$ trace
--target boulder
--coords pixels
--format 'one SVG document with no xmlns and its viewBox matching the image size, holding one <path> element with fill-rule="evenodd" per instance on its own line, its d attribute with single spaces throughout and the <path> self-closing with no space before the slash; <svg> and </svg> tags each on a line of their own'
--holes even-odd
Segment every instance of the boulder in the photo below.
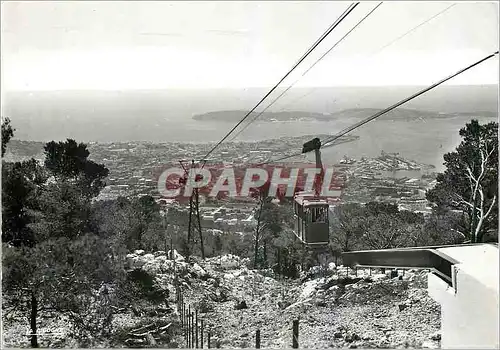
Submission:
<svg viewBox="0 0 500 350">
<path fill-rule="evenodd" d="M 167 256 L 169 259 L 170 260 L 174 259 L 176 261 L 185 261 L 185 258 L 174 249 L 175 250 L 170 250 L 167 252 Z"/>
<path fill-rule="evenodd" d="M 146 261 L 141 257 L 143 256 L 136 256 L 136 255 L 130 259 L 128 263 L 129 267 L 132 269 L 137 269 L 141 268 L 145 265 Z"/>
<path fill-rule="evenodd" d="M 143 255 L 143 259 L 146 261 L 154 261 L 155 257 L 153 254 L 148 253 L 148 254 Z"/>
<path fill-rule="evenodd" d="M 316 299 L 315 304 L 316 306 L 321 307 L 326 307 L 327 305 L 327 303 L 322 299 Z"/>
<path fill-rule="evenodd" d="M 191 266 L 191 272 L 193 272 L 196 276 L 201 277 L 207 275 L 207 273 L 199 264 L 195 263 Z"/>
<path fill-rule="evenodd" d="M 441 339 L 441 333 L 442 332 L 438 331 L 433 333 L 429 336 L 429 340 L 430 339 L 434 341 L 440 341 Z"/>
<path fill-rule="evenodd" d="M 361 337 L 357 334 L 353 332 L 354 333 L 349 333 L 344 336 L 344 341 L 348 343 L 351 343 L 355 341 L 361 340 Z"/>
<path fill-rule="evenodd" d="M 278 301 L 278 306 L 281 310 L 285 309 L 291 305 L 292 304 L 288 301 Z"/>
<path fill-rule="evenodd" d="M 237 256 L 230 254 L 226 254 L 228 255 L 224 255 L 219 258 L 219 264 L 222 269 L 235 269 L 239 267 L 241 263 L 240 258 Z"/>
<path fill-rule="evenodd" d="M 380 274 L 373 274 L 371 277 L 372 281 L 375 282 L 383 280 L 385 280 L 389 279 L 389 276 L 386 274 L 382 274 L 378 273 Z"/>
<path fill-rule="evenodd" d="M 398 308 L 400 312 L 404 310 L 408 307 L 408 305 L 404 303 L 400 303 L 399 305 L 398 303 Z"/>
<path fill-rule="evenodd" d="M 245 301 L 243 300 L 238 302 L 237 302 L 235 306 L 235 310 L 238 310 L 247 309 L 248 307 Z"/>
<path fill-rule="evenodd" d="M 364 333 L 361 337 L 362 340 L 367 341 L 372 340 L 373 338 L 373 336 L 367 333 L 365 335 Z"/>
<path fill-rule="evenodd" d="M 330 286 L 332 287 L 328 288 L 328 292 L 331 293 L 337 293 L 339 291 L 340 287 L 337 285 L 333 285 L 335 286 Z"/>
<path fill-rule="evenodd" d="M 314 295 L 318 286 L 319 285 L 318 280 L 312 280 L 305 283 L 301 294 L 299 297 L 299 299 L 306 299 Z"/>
<path fill-rule="evenodd" d="M 156 256 L 155 254 L 155 260 L 154 258 L 155 263 L 160 264 L 166 264 L 167 261 L 169 261 L 167 257 L 164 255 L 160 255 Z"/>
<path fill-rule="evenodd" d="M 431 341 L 427 340 L 429 341 L 424 341 L 421 346 L 422 348 L 427 349 L 438 349 L 441 347 L 435 342 Z"/>
</svg>

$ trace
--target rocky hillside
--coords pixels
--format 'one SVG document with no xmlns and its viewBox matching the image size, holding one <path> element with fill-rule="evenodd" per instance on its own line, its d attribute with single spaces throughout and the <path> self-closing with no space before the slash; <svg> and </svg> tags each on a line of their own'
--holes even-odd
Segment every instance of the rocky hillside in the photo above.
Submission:
<svg viewBox="0 0 500 350">
<path fill-rule="evenodd" d="M 153 312 L 134 307 L 117 311 L 114 324 L 118 336 L 101 346 L 140 347 L 186 347 L 182 334 L 176 307 L 174 282 L 179 285 L 185 304 L 198 311 L 198 318 L 204 320 L 206 345 L 206 332 L 211 331 L 211 347 L 232 348 L 255 347 L 255 331 L 260 328 L 262 348 L 290 348 L 292 339 L 292 320 L 299 319 L 299 345 L 303 348 L 347 347 L 384 348 L 439 348 L 440 307 L 427 296 L 425 272 L 408 271 L 393 278 L 379 271 L 365 269 L 356 271 L 332 264 L 325 268 L 316 267 L 296 281 L 279 279 L 269 271 L 256 271 L 248 268 L 248 260 L 229 255 L 202 260 L 197 257 L 188 262 L 175 251 L 171 256 L 162 252 L 147 254 L 143 251 L 137 251 L 127 256 L 129 269 L 142 269 L 154 276 L 159 288 L 169 289 L 168 307 L 159 308 Z M 75 346 L 67 329 L 66 321 L 54 315 L 42 320 L 40 333 L 52 332 L 57 334 L 40 338 L 43 347 Z M 10 314 L 7 324 L 4 318 L 4 339 L 6 347 L 27 347 L 29 338 L 21 336 L 28 333 L 28 323 L 19 315 Z"/>
</svg>

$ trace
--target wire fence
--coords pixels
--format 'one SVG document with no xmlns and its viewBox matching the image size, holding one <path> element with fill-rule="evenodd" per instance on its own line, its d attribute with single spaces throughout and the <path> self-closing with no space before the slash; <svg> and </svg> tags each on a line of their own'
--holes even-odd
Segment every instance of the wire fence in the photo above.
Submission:
<svg viewBox="0 0 500 350">
<path fill-rule="evenodd" d="M 182 338 L 183 338 L 185 348 L 206 348 L 220 348 L 220 341 L 213 342 L 213 334 L 211 329 L 207 327 L 203 318 L 199 317 L 199 313 L 197 308 L 193 307 L 189 304 L 185 303 L 183 295 L 178 288 L 177 293 L 177 308 L 180 322 Z M 299 320 L 292 320 L 292 327 L 291 338 L 292 348 L 299 348 Z M 261 330 L 257 328 L 254 332 L 255 349 L 261 349 Z"/>
</svg>

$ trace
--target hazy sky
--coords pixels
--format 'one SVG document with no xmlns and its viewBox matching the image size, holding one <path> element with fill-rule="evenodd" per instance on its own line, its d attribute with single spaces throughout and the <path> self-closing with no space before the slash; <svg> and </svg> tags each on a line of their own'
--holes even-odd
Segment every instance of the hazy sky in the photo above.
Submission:
<svg viewBox="0 0 500 350">
<path fill-rule="evenodd" d="M 48 2 L 2 2 L 2 90 L 131 89 L 236 87 L 273 86 L 309 47 L 348 6 L 348 2 L 327 1 L 323 2 L 149 2 L 145 1 L 109 2 L 100 1 Z M 421 22 L 453 4 L 445 2 L 388 2 L 383 4 L 295 86 L 384 85 L 403 85 L 430 84 L 498 49 L 498 3 L 458 3 L 431 21 L 377 54 L 373 53 Z M 284 85 L 290 84 L 379 2 L 362 2 Z M 498 84 L 498 57 L 451 82 L 455 84 Z"/>
</svg>

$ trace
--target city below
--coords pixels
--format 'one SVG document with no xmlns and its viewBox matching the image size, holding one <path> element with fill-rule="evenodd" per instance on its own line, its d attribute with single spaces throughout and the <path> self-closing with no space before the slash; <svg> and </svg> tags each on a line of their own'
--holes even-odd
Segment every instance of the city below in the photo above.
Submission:
<svg viewBox="0 0 500 350">
<path fill-rule="evenodd" d="M 211 144 L 179 143 L 162 143 L 131 142 L 127 143 L 89 143 L 90 157 L 95 161 L 104 164 L 110 171 L 105 189 L 101 193 L 97 200 L 105 200 L 120 197 L 137 197 L 150 195 L 165 209 L 169 209 L 170 224 L 185 224 L 188 214 L 187 199 L 182 197 L 171 199 L 163 198 L 158 190 L 158 176 L 167 167 L 181 167 L 179 160 L 185 160 L 188 165 L 191 159 L 199 159 L 210 150 Z M 436 176 L 433 165 L 420 164 L 412 160 L 405 159 L 403 155 L 383 152 L 377 157 L 356 159 L 345 157 L 336 164 L 323 164 L 335 170 L 335 186 L 341 189 L 341 195 L 337 203 L 363 203 L 375 201 L 397 204 L 400 209 L 430 214 L 431 209 L 425 197 L 426 190 L 434 185 Z M 249 197 L 206 198 L 200 190 L 202 227 L 213 230 L 251 231 L 257 222 L 253 217 L 256 199 Z M 288 155 L 281 150 L 295 150 L 297 146 L 308 140 L 310 136 L 294 137 L 247 143 L 249 142 L 228 143 L 206 161 L 212 165 L 231 165 L 238 167 L 265 162 L 275 159 L 277 155 Z M 18 160 L 32 157 L 43 160 L 43 142 L 36 142 L 12 140 L 6 159 Z M 315 166 L 304 158 L 294 157 L 292 161 L 271 165 L 275 167 L 288 168 L 310 166 Z M 359 137 L 349 136 L 336 141 L 340 143 L 356 141 Z"/>
</svg>

